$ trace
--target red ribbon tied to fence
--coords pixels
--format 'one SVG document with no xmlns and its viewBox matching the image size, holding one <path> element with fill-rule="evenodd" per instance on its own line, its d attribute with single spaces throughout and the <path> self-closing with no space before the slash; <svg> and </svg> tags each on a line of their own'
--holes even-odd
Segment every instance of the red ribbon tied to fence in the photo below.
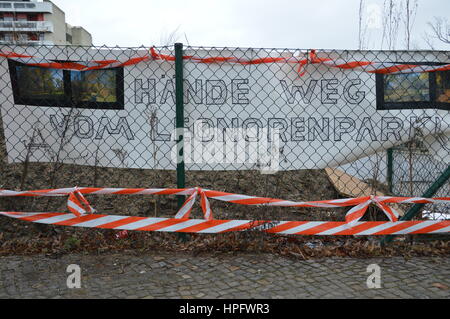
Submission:
<svg viewBox="0 0 450 319">
<path fill-rule="evenodd" d="M 317 64 L 327 62 L 332 60 L 328 58 L 319 58 L 316 53 L 316 50 L 312 49 L 307 56 L 307 59 L 299 61 L 299 66 L 297 71 L 299 75 L 299 76 L 303 76 L 306 72 L 306 66 L 309 64 Z M 303 72 L 302 70 L 303 68 Z"/>
<path fill-rule="evenodd" d="M 450 70 L 450 64 L 436 65 L 410 64 L 389 62 L 359 61 L 351 61 L 341 58 L 333 59 L 326 57 L 319 57 L 315 49 L 307 50 L 306 56 L 276 57 L 266 57 L 250 59 L 238 58 L 231 56 L 227 57 L 221 56 L 198 57 L 191 55 L 183 55 L 183 60 L 191 61 L 197 63 L 234 63 L 244 65 L 251 65 L 271 63 L 285 63 L 298 65 L 297 73 L 302 77 L 306 72 L 306 65 L 311 64 L 321 64 L 329 68 L 350 69 L 354 69 L 362 72 L 386 74 L 401 73 L 430 72 Z M 107 68 L 131 66 L 145 61 L 156 60 L 171 62 L 175 62 L 175 56 L 157 52 L 155 48 L 151 47 L 146 55 L 126 59 L 125 61 L 114 60 L 97 60 L 80 63 L 75 61 L 73 62 L 62 62 L 40 58 L 33 56 L 6 51 L 0 51 L 0 57 L 11 59 L 28 65 L 49 68 L 73 70 L 80 71 L 97 70 Z M 327 52 L 320 53 L 328 56 Z"/>
</svg>

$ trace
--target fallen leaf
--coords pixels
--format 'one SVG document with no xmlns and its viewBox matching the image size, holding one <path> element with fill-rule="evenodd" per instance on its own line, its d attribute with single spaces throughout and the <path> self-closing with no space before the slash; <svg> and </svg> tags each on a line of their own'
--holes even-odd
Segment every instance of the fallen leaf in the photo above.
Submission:
<svg viewBox="0 0 450 319">
<path fill-rule="evenodd" d="M 433 283 L 432 286 L 438 288 L 442 290 L 448 290 L 449 288 L 449 287 L 443 284 L 439 283 Z"/>
</svg>

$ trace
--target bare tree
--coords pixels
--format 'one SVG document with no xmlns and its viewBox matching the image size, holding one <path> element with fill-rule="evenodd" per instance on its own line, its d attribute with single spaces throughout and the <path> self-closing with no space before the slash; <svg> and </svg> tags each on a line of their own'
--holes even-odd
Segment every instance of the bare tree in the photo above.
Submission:
<svg viewBox="0 0 450 319">
<path fill-rule="evenodd" d="M 431 48 L 433 48 L 433 44 L 432 39 L 436 39 L 441 42 L 445 44 L 450 44 L 450 24 L 447 18 L 441 17 L 434 17 L 433 21 L 427 23 L 431 32 L 431 35 L 427 33 L 425 33 L 424 39 Z"/>
<path fill-rule="evenodd" d="M 163 46 L 168 46 L 172 45 L 178 41 L 180 37 L 179 31 L 180 27 L 179 25 L 177 28 L 169 33 L 165 32 L 160 36 L 160 44 Z"/>
<path fill-rule="evenodd" d="M 382 49 L 386 41 L 388 50 L 392 50 L 395 49 L 399 28 L 402 18 L 402 3 L 394 0 L 385 0 L 383 7 L 383 31 L 382 36 L 381 47 Z"/>
<path fill-rule="evenodd" d="M 426 31 L 423 36 L 422 37 L 422 38 L 425 42 L 427 45 L 429 49 L 434 50 L 435 50 L 435 46 L 432 40 L 432 38 Z"/>
<path fill-rule="evenodd" d="M 363 23 L 365 7 L 365 2 L 364 0 L 360 0 L 359 7 L 359 19 L 358 24 L 359 22 L 358 29 L 358 49 L 361 50 L 365 48 L 365 41 L 367 30 L 367 24 Z"/>
<path fill-rule="evenodd" d="M 405 37 L 406 49 L 408 50 L 410 49 L 411 41 L 411 34 L 412 30 L 415 20 L 417 12 L 418 5 L 418 1 L 416 0 L 405 0 L 405 17 L 404 21 Z"/>
</svg>

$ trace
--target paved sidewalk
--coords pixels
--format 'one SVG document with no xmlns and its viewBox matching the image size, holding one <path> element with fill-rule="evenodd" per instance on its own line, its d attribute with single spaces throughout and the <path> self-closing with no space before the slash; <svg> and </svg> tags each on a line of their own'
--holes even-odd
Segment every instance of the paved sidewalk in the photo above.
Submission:
<svg viewBox="0 0 450 319">
<path fill-rule="evenodd" d="M 228 255 L 210 256 L 193 256 L 189 254 L 173 253 L 157 253 L 137 255 L 132 253 L 123 254 L 89 255 L 65 255 L 57 259 L 40 256 L 27 257 L 19 256 L 0 257 L 0 298 L 450 298 L 450 258 L 413 258 L 407 261 L 400 257 L 380 259 L 366 259 L 332 258 L 317 260 L 295 260 L 273 255 L 239 254 L 235 256 Z M 369 275 L 366 268 L 371 264 L 378 264 L 381 268 L 381 289 L 368 289 L 366 282 Z M 81 288 L 68 289 L 66 285 L 67 278 L 70 274 L 65 271 L 70 264 L 78 264 L 81 268 Z"/>
</svg>

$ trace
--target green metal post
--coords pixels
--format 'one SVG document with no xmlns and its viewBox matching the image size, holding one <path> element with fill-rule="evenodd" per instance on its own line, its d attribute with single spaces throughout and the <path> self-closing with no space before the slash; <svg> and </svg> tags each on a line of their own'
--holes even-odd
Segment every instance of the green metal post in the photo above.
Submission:
<svg viewBox="0 0 450 319">
<path fill-rule="evenodd" d="M 393 189 L 393 180 L 392 182 L 393 176 L 393 149 L 391 148 L 390 147 L 387 151 L 387 182 L 389 191 L 392 195 Z"/>
<path fill-rule="evenodd" d="M 422 197 L 428 198 L 434 196 L 435 193 L 449 180 L 450 176 L 450 164 L 447 168 L 434 182 L 425 192 Z M 419 213 L 425 204 L 414 204 L 399 220 L 410 220 Z M 381 242 L 382 244 L 386 244 L 391 242 L 394 236 L 395 235 L 386 235 Z"/>
<path fill-rule="evenodd" d="M 184 104 L 183 97 L 184 93 L 183 82 L 183 43 L 175 43 L 174 47 L 175 49 L 175 90 L 176 112 L 176 127 L 177 159 L 177 167 L 176 171 L 177 175 L 177 188 L 185 188 L 185 174 L 184 151 Z M 177 197 L 178 204 L 178 208 L 181 208 L 185 200 L 185 196 L 179 194 Z M 187 240 L 186 234 L 180 233 L 178 237 L 183 241 Z"/>
<path fill-rule="evenodd" d="M 184 151 L 183 147 L 184 145 L 184 117 L 183 88 L 183 43 L 175 43 L 175 91 L 176 109 L 176 113 L 177 155 L 177 188 L 185 188 L 185 174 Z M 178 200 L 178 206 L 181 207 L 185 200 L 184 196 L 179 195 L 181 196 L 177 196 Z"/>
</svg>

